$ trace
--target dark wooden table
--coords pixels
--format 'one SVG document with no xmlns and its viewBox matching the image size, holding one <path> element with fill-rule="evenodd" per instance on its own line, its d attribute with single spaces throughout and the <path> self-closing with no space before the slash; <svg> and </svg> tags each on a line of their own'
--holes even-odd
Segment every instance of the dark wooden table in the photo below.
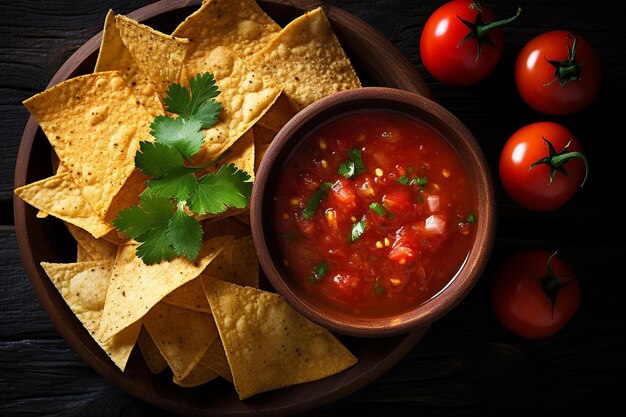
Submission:
<svg viewBox="0 0 626 417">
<path fill-rule="evenodd" d="M 508 17 L 519 4 L 524 10 L 519 21 L 505 30 L 506 45 L 500 66 L 484 83 L 468 88 L 449 88 L 434 81 L 424 70 L 419 57 L 419 36 L 427 18 L 441 2 L 390 0 L 330 0 L 334 4 L 364 19 L 383 33 L 416 65 L 430 83 L 437 100 L 460 118 L 476 135 L 495 174 L 503 142 L 521 125 L 540 120 L 553 120 L 568 126 L 584 145 L 591 164 L 590 181 L 569 204 L 553 212 L 538 214 L 519 208 L 506 196 L 496 176 L 500 220 L 496 244 L 487 271 L 469 296 L 451 313 L 437 323 L 402 361 L 373 383 L 338 402 L 313 411 L 309 415 L 407 416 L 526 415 L 613 415 L 625 410 L 626 350 L 624 327 L 626 213 L 616 199 L 624 195 L 623 128 L 623 99 L 626 95 L 626 5 L 621 1 L 567 2 L 548 0 L 489 2 L 496 16 Z M 52 326 L 33 293 L 22 266 L 13 229 L 12 203 L 13 171 L 21 134 L 29 114 L 20 102 L 43 89 L 62 63 L 86 40 L 100 30 L 108 8 L 125 14 L 152 1 L 70 1 L 0 0 L 0 314 L 0 416 L 171 416 L 116 389 L 85 365 Z M 582 305 L 571 323 L 557 335 L 541 340 L 525 340 L 503 329 L 492 313 L 488 301 L 489 281 L 499 261 L 514 250 L 531 248 L 557 250 L 578 275 L 582 289 Z M 590 107 L 574 117 L 546 117 L 528 109 L 517 95 L 512 77 L 515 58 L 522 45 L 537 34 L 553 29 L 571 29 L 587 38 L 599 54 L 603 67 L 603 84 L 599 95 Z"/>
</svg>

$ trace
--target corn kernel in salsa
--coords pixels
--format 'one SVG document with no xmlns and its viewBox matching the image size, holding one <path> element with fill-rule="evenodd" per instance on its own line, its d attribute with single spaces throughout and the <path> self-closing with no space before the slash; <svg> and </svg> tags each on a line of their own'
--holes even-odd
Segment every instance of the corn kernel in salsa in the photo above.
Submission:
<svg viewBox="0 0 626 417">
<path fill-rule="evenodd" d="M 336 118 L 312 132 L 290 156 L 281 173 L 274 201 L 274 226 L 284 259 L 293 279 L 309 294 L 313 301 L 348 313 L 374 317 L 401 313 L 425 302 L 437 294 L 452 280 L 466 258 L 473 242 L 477 201 L 463 162 L 451 145 L 437 132 L 426 124 L 402 114 L 379 110 L 367 110 L 353 113 Z"/>
</svg>

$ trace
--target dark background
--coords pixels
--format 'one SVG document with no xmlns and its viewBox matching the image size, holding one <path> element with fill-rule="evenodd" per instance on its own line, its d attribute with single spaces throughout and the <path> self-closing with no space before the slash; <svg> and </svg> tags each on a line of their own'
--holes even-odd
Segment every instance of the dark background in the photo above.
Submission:
<svg viewBox="0 0 626 417">
<path fill-rule="evenodd" d="M 626 278 L 622 266 L 626 258 L 625 227 L 624 193 L 623 132 L 623 98 L 626 94 L 626 5 L 621 1 L 568 2 L 549 0 L 487 2 L 496 16 L 503 18 L 512 15 L 518 5 L 524 9 L 520 20 L 505 29 L 506 46 L 499 67 L 487 80 L 473 87 L 449 88 L 434 81 L 424 70 L 419 57 L 419 38 L 426 19 L 442 2 L 387 0 L 329 0 L 377 28 L 408 57 L 429 82 L 437 101 L 457 115 L 476 136 L 494 172 L 499 212 L 497 239 L 491 260 L 479 284 L 455 310 L 438 322 L 403 360 L 371 384 L 333 404 L 311 411 L 308 415 L 408 416 L 527 415 L 614 415 L 625 410 L 626 355 L 623 318 Z M 58 334 L 39 305 L 23 270 L 12 225 L 13 172 L 21 134 L 29 115 L 20 102 L 44 89 L 54 73 L 81 44 L 101 30 L 107 10 L 125 14 L 152 1 L 52 1 L 0 0 L 0 416 L 171 416 L 120 391 L 91 370 Z M 527 340 L 510 333 L 499 324 L 488 306 L 489 282 L 497 264 L 510 252 L 531 248 L 556 250 L 578 275 L 582 289 L 582 303 L 572 322 L 558 334 L 541 340 Z M 583 144 L 592 167 L 589 182 L 568 205 L 549 213 L 533 213 L 516 206 L 505 194 L 497 178 L 497 159 L 505 141 L 519 127 L 538 120 L 554 120 L 567 126 Z M 517 95 L 513 81 L 513 65 L 520 48 L 534 36 L 552 29 L 571 29 L 586 38 L 598 52 L 603 69 L 602 91 L 591 106 L 573 117 L 547 117 L 528 109 Z"/>
</svg>

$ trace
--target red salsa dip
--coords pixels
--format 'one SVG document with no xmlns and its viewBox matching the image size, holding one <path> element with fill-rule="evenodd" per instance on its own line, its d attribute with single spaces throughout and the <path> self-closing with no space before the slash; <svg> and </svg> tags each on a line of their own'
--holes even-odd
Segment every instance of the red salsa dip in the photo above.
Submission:
<svg viewBox="0 0 626 417">
<path fill-rule="evenodd" d="M 362 110 L 338 117 L 309 133 L 301 145 L 292 152 L 282 170 L 274 198 L 274 227 L 279 243 L 285 267 L 289 269 L 291 277 L 316 302 L 347 313 L 363 316 L 379 317 L 402 313 L 427 301 L 441 291 L 454 277 L 467 257 L 474 239 L 477 201 L 464 164 L 449 142 L 430 126 L 403 114 L 380 110 Z"/>
</svg>

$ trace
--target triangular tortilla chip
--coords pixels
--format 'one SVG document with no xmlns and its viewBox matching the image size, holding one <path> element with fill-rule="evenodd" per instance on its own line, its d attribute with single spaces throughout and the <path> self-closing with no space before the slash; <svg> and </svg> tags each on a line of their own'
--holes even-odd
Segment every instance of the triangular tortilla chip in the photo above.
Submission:
<svg viewBox="0 0 626 417">
<path fill-rule="evenodd" d="M 254 179 L 255 171 L 254 172 L 255 162 L 255 143 L 253 131 L 252 129 L 248 129 L 231 147 L 227 157 L 223 159 L 220 163 L 226 165 L 233 163 L 238 168 L 250 174 L 252 180 Z"/>
<path fill-rule="evenodd" d="M 61 264 L 41 262 L 42 266 L 68 305 L 90 334 L 119 368 L 123 371 L 139 334 L 140 324 L 131 326 L 105 342 L 100 342 L 96 337 L 101 318 L 105 300 L 105 295 L 110 282 L 113 261 L 94 261 L 92 262 Z"/>
<path fill-rule="evenodd" d="M 84 198 L 79 187 L 74 183 L 69 172 L 64 172 L 15 189 L 15 194 L 27 203 L 42 211 L 85 230 L 96 238 L 100 238 L 112 230 L 113 226 L 104 222 L 87 202 Z"/>
<path fill-rule="evenodd" d="M 200 276 L 179 287 L 166 296 L 163 300 L 165 303 L 187 309 L 207 313 L 211 313 L 210 308 L 206 299 L 200 279 Z M 216 262 L 220 258 L 218 256 L 212 263 Z"/>
<path fill-rule="evenodd" d="M 209 0 L 204 2 L 198 10 L 186 18 L 174 31 L 172 35 L 189 39 L 189 48 L 185 66 L 194 72 L 204 66 L 212 51 L 219 47 L 224 47 L 229 49 L 233 56 L 246 57 L 251 55 L 262 48 L 276 33 L 280 31 L 280 27 L 259 7 L 255 0 L 230 0 L 226 1 L 214 0 Z"/>
<path fill-rule="evenodd" d="M 184 379 L 178 379 L 174 374 L 172 379 L 174 383 L 182 387 L 193 387 L 201 385 L 206 383 L 212 380 L 217 378 L 219 375 L 209 368 L 206 363 L 207 353 L 205 354 L 196 365 L 188 374 Z"/>
<path fill-rule="evenodd" d="M 111 284 L 107 293 L 99 335 L 102 340 L 107 340 L 127 327 L 141 319 L 148 311 L 168 294 L 198 276 L 215 257 L 221 252 L 223 247 L 231 242 L 232 237 L 218 237 L 204 242 L 196 261 L 191 261 L 183 257 L 147 266 L 135 253 L 137 245 L 125 245 L 120 247 L 113 269 Z"/>
<path fill-rule="evenodd" d="M 232 383 L 233 381 L 232 375 L 221 339 L 217 337 L 211 346 L 207 350 L 201 361 L 206 367 L 220 376 Z"/>
<path fill-rule="evenodd" d="M 94 260 L 84 248 L 79 244 L 77 244 L 77 249 L 76 262 L 79 263 L 84 262 L 95 261 Z"/>
<path fill-rule="evenodd" d="M 143 319 L 143 323 L 155 344 L 173 372 L 176 379 L 180 381 L 186 377 L 198 363 L 217 336 L 217 330 L 211 315 L 174 306 L 162 302 L 156 304 Z"/>
<path fill-rule="evenodd" d="M 292 21 L 261 50 L 255 55 L 250 64 L 264 75 L 270 78 L 283 89 L 295 109 L 299 110 L 319 99 L 339 91 L 361 87 L 360 82 L 350 62 L 331 27 L 326 16 L 321 8 L 317 8 Z"/>
<path fill-rule="evenodd" d="M 114 260 L 117 252 L 118 247 L 102 238 L 96 239 L 88 232 L 78 227 L 66 222 L 65 224 L 71 234 L 77 242 L 79 246 L 87 252 L 92 260 Z"/>
<path fill-rule="evenodd" d="M 258 124 L 253 127 L 255 144 L 255 172 L 257 171 L 263 158 L 265 155 L 265 153 L 269 147 L 277 132 L 268 129 Z"/>
<path fill-rule="evenodd" d="M 256 124 L 259 125 L 276 133 L 282 129 L 282 128 L 297 112 L 292 106 L 288 98 L 285 94 L 281 94 L 272 106 L 266 113 Z"/>
<path fill-rule="evenodd" d="M 152 117 L 133 95 L 118 71 L 111 71 L 85 75 L 70 79 L 23 102 L 44 131 L 61 162 L 69 171 L 74 181 L 81 189 L 82 195 L 100 218 L 104 218 L 113 198 L 121 188 L 134 169 L 134 157 L 140 141 L 150 138 L 150 122 Z"/>
<path fill-rule="evenodd" d="M 231 245 L 223 247 L 225 248 L 215 259 L 199 276 L 203 283 L 211 279 L 216 279 L 233 283 L 243 286 L 259 287 L 259 264 L 254 245 L 251 236 L 247 236 L 236 240 Z"/>
<path fill-rule="evenodd" d="M 261 392 L 324 378 L 337 373 L 355 364 L 357 360 L 330 332 L 306 319 L 286 304 L 278 294 L 216 280 L 210 280 L 204 284 L 206 292 L 230 366 L 234 384 L 241 400 Z"/>
<path fill-rule="evenodd" d="M 159 97 L 165 97 L 167 89 L 173 84 L 179 82 L 183 63 L 188 47 L 188 40 L 179 38 L 159 32 L 145 25 L 139 23 L 123 15 L 115 16 L 117 27 L 123 43 L 130 53 L 137 65 L 153 84 Z"/>
<path fill-rule="evenodd" d="M 97 61 L 94 72 L 119 70 L 126 83 L 131 89 L 133 94 L 152 116 L 164 114 L 163 107 L 154 86 L 145 74 L 136 63 L 128 50 L 124 45 L 120 36 L 115 20 L 115 14 L 110 9 L 105 20 L 104 31 Z"/>
<path fill-rule="evenodd" d="M 159 374 L 168 368 L 168 364 L 158 349 L 158 348 L 145 328 L 142 326 L 137 342 L 137 344 L 148 367 L 153 374 Z"/>
</svg>

